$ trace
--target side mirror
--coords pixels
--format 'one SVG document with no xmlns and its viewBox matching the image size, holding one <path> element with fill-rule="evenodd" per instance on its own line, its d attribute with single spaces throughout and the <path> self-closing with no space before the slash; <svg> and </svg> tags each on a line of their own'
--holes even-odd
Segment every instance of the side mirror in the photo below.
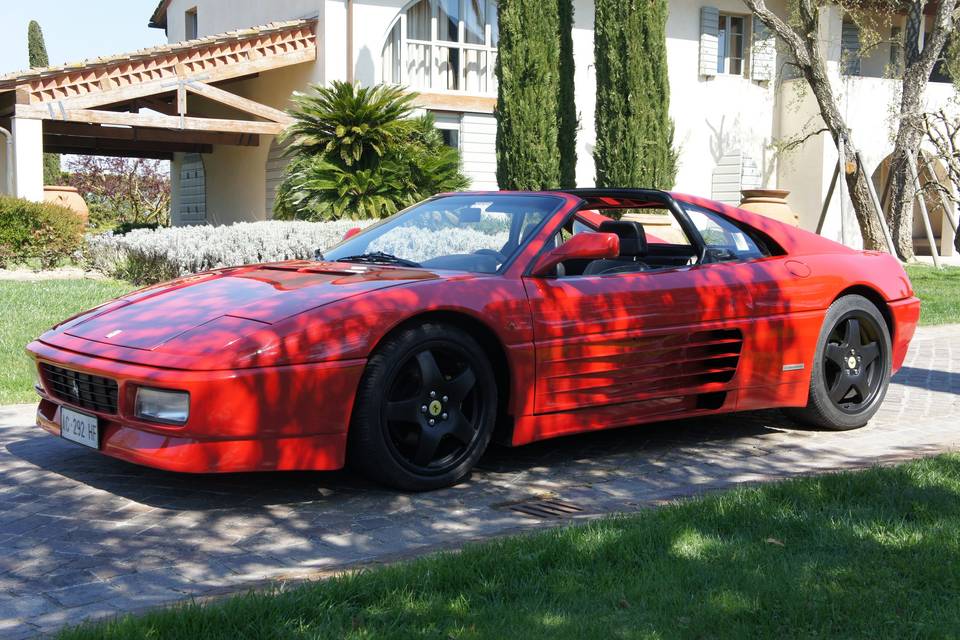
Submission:
<svg viewBox="0 0 960 640">
<path fill-rule="evenodd" d="M 361 232 L 361 228 L 357 227 L 348 229 L 343 237 L 343 241 L 347 240 Z"/>
<path fill-rule="evenodd" d="M 619 253 L 619 237 L 612 233 L 581 233 L 574 236 L 558 247 L 541 256 L 531 273 L 536 276 L 551 275 L 555 267 L 562 262 L 573 259 L 583 259 L 590 260 L 610 258 L 616 257 Z"/>
</svg>

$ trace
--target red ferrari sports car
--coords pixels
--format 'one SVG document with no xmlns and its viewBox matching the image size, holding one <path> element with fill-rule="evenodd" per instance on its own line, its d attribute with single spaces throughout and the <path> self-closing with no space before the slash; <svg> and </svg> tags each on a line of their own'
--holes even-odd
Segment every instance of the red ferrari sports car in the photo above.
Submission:
<svg viewBox="0 0 960 640">
<path fill-rule="evenodd" d="M 549 192 L 456 193 L 437 196 L 347 238 L 317 259 L 219 269 L 138 291 L 64 321 L 27 347 L 39 367 L 37 424 L 48 431 L 126 461 L 184 473 L 340 469 L 347 461 L 380 482 L 408 490 L 426 490 L 457 483 L 468 474 L 493 438 L 514 446 L 556 436 L 682 417 L 781 407 L 805 423 L 829 429 L 859 428 L 878 410 L 891 376 L 901 365 L 918 321 L 919 303 L 899 262 L 883 253 L 856 250 L 764 217 L 704 199 L 659 191 L 593 189 Z"/>
</svg>

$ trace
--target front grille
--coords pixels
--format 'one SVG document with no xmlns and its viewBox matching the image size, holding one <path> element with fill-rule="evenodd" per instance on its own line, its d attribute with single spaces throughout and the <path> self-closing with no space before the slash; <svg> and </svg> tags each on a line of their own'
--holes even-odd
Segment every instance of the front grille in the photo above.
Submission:
<svg viewBox="0 0 960 640">
<path fill-rule="evenodd" d="M 80 407 L 94 411 L 111 414 L 117 414 L 118 390 L 118 385 L 116 381 L 108 378 L 84 373 L 67 369 L 46 363 L 41 363 L 41 370 L 49 390 L 56 398 Z"/>
</svg>

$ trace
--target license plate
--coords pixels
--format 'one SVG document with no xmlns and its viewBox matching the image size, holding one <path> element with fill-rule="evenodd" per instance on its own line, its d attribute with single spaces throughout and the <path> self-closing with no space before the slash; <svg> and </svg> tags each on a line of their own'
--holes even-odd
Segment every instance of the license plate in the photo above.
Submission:
<svg viewBox="0 0 960 640">
<path fill-rule="evenodd" d="M 94 416 L 81 413 L 62 407 L 60 412 L 61 418 L 61 436 L 67 439 L 92 448 L 99 449 L 99 440 L 98 419 Z"/>
</svg>

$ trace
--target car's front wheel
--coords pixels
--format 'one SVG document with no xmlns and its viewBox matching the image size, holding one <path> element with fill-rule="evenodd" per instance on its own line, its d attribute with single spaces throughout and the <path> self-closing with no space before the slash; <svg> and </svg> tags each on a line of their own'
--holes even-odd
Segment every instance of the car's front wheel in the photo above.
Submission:
<svg viewBox="0 0 960 640">
<path fill-rule="evenodd" d="M 372 355 L 360 383 L 350 429 L 349 456 L 352 464 L 374 480 L 405 490 L 422 491 L 453 485 L 467 476 L 488 445 L 493 430 L 497 405 L 497 388 L 492 368 L 481 347 L 469 333 L 452 325 L 429 323 L 404 329 L 387 338 Z"/>
<path fill-rule="evenodd" d="M 808 404 L 805 408 L 787 410 L 788 415 L 802 423 L 835 430 L 847 430 L 864 426 L 877 411 L 885 396 L 891 374 L 892 358 L 891 339 L 886 322 L 875 305 L 864 297 L 857 295 L 847 295 L 834 302 L 828 310 L 821 330 L 812 368 Z"/>
</svg>

